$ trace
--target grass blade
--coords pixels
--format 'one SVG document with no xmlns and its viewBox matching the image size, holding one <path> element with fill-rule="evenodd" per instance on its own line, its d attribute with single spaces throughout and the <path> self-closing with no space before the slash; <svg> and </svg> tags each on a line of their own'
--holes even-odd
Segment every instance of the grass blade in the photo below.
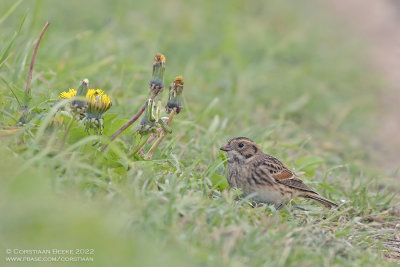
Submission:
<svg viewBox="0 0 400 267">
<path fill-rule="evenodd" d="M 0 25 L 12 14 L 17 7 L 21 4 L 22 0 L 18 0 L 20 1 L 17 1 L 14 5 L 10 7 L 8 11 L 3 15 L 4 16 L 0 18 Z"/>
</svg>

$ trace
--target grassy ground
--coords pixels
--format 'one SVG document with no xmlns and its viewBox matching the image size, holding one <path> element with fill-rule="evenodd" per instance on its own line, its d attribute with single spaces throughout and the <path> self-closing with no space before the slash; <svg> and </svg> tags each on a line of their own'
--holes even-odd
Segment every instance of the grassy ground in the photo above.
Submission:
<svg viewBox="0 0 400 267">
<path fill-rule="evenodd" d="M 366 142 L 374 124 L 376 89 L 375 76 L 365 68 L 356 44 L 337 32 L 341 29 L 328 18 L 324 10 L 310 2 L 252 1 L 137 1 L 63 1 L 56 4 L 50 0 L 23 2 L 7 1 L 0 2 L 0 62 L 6 59 L 0 67 L 1 135 L 0 226 L 2 262 L 6 256 L 6 249 L 94 249 L 94 263 L 73 263 L 96 266 L 125 265 L 144 266 L 167 265 L 248 266 L 346 266 L 389 265 L 382 255 L 388 252 L 386 239 L 394 238 L 398 212 L 389 184 L 371 162 Z M 128 155 L 135 142 L 134 129 L 127 130 L 106 153 L 97 152 L 98 137 L 88 137 L 80 127 L 74 125 L 64 148 L 59 150 L 65 129 L 46 131 L 48 99 L 56 99 L 61 91 L 77 85 L 80 79 L 89 78 L 93 87 L 105 89 L 113 98 L 113 106 L 106 117 L 105 136 L 109 136 L 138 110 L 147 97 L 153 56 L 156 52 L 163 52 L 167 57 L 166 84 L 181 73 L 185 80 L 185 109 L 173 121 L 173 134 L 167 137 L 151 161 L 136 161 Z M 258 141 L 267 152 L 280 158 L 303 177 L 306 183 L 325 196 L 341 204 L 340 211 L 326 211 L 315 203 L 298 199 L 279 212 L 268 206 L 250 207 L 245 200 L 236 201 L 235 193 L 223 188 L 225 172 L 222 154 L 217 149 L 233 136 L 248 136 Z M 47 19 L 52 23 L 41 43 L 33 77 L 31 106 L 36 108 L 33 120 L 16 133 L 11 134 L 8 126 L 15 125 L 19 108 L 15 95 L 22 101 L 33 44 Z M 52 263 L 57 266 L 71 266 L 67 263 Z M 7 50 L 15 31 L 17 36 Z M 160 98 L 164 103 L 167 96 L 165 92 Z M 19 263 L 6 263 L 15 267 Z"/>
</svg>

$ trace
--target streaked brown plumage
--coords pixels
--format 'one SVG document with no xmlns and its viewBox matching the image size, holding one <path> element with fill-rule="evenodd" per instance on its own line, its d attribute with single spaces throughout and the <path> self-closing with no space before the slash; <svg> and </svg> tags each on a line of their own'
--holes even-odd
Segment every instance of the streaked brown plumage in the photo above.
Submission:
<svg viewBox="0 0 400 267">
<path fill-rule="evenodd" d="M 277 207 L 281 207 L 286 202 L 298 196 L 315 200 L 327 207 L 337 207 L 337 204 L 321 196 L 306 185 L 291 171 L 281 162 L 274 157 L 264 153 L 258 145 L 250 139 L 245 137 L 238 137 L 232 139 L 224 146 L 219 149 L 226 151 L 228 156 L 227 165 L 228 174 L 227 179 L 230 186 L 241 189 L 245 196 L 251 195 L 252 199 L 257 202 L 273 204 Z"/>
</svg>

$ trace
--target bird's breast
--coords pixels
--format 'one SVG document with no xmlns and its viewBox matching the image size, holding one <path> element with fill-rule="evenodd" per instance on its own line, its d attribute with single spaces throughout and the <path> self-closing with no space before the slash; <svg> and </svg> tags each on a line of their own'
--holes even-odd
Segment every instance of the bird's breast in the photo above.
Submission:
<svg viewBox="0 0 400 267">
<path fill-rule="evenodd" d="M 235 187 L 240 188 L 241 180 L 242 179 L 244 178 L 244 171 L 242 167 L 238 163 L 234 162 L 230 163 L 228 162 L 227 166 L 228 174 L 227 178 L 228 182 L 231 187 Z"/>
</svg>

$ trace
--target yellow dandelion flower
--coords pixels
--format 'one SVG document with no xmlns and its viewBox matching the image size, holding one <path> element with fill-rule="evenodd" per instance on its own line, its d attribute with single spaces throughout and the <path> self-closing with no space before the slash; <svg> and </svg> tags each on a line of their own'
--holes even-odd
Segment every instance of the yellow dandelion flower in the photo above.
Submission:
<svg viewBox="0 0 400 267">
<path fill-rule="evenodd" d="M 101 114 L 108 110 L 111 106 L 112 102 L 109 96 L 102 91 L 104 90 L 98 89 L 89 89 L 86 95 L 86 100 L 88 105 L 87 112 L 90 113 L 94 113 Z"/>
<path fill-rule="evenodd" d="M 161 62 L 161 63 L 165 63 L 165 61 L 166 59 L 164 55 L 160 53 L 157 53 L 154 58 L 154 63 Z"/>
<path fill-rule="evenodd" d="M 99 95 L 103 95 L 105 94 L 103 90 L 99 89 L 88 89 L 88 91 L 86 95 L 86 99 L 87 98 L 95 97 Z"/>
<path fill-rule="evenodd" d="M 152 77 L 150 81 L 150 90 L 152 94 L 156 95 L 163 91 L 164 87 L 164 81 L 165 61 L 165 57 L 163 54 L 157 53 L 154 58 L 153 69 Z"/>
<path fill-rule="evenodd" d="M 180 86 L 183 85 L 183 77 L 180 75 L 178 76 L 174 79 L 174 83 L 176 86 Z"/>
<path fill-rule="evenodd" d="M 60 99 L 68 99 L 74 97 L 77 93 L 78 92 L 74 89 L 69 89 L 69 90 L 67 93 L 66 91 L 62 92 L 59 96 Z"/>
<path fill-rule="evenodd" d="M 167 113 L 171 113 L 171 111 L 175 109 L 175 111 L 178 115 L 183 108 L 182 101 L 183 83 L 184 85 L 183 79 L 184 78 L 180 75 L 175 78 L 173 82 L 169 87 L 169 94 L 168 101 L 166 107 Z"/>
</svg>

